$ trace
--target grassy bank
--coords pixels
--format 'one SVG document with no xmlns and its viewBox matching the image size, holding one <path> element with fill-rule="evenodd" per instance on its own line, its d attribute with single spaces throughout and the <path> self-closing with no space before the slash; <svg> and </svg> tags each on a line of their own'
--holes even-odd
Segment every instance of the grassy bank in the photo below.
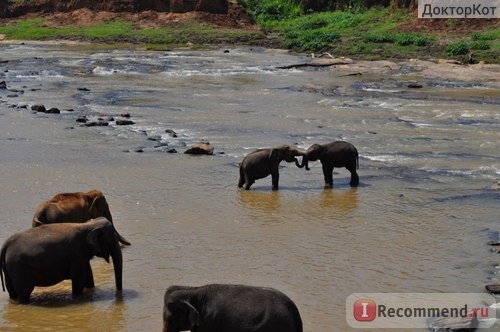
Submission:
<svg viewBox="0 0 500 332">
<path fill-rule="evenodd" d="M 188 44 L 202 45 L 211 44 L 229 44 L 263 42 L 266 38 L 263 32 L 253 29 L 242 29 L 221 27 L 207 22 L 203 22 L 192 18 L 163 27 L 155 28 L 142 28 L 132 20 L 121 18 L 110 21 L 83 26 L 72 25 L 57 27 L 48 26 L 45 18 L 38 17 L 11 21 L 0 28 L 0 32 L 6 39 L 15 40 L 54 40 L 58 39 L 87 41 L 99 43 L 136 43 L 145 44 L 151 48 L 161 48 L 167 46 L 182 46 Z"/>
<path fill-rule="evenodd" d="M 0 27 L 0 33 L 7 39 L 47 40 L 56 39 L 82 40 L 106 43 L 142 43 L 158 49 L 191 43 L 196 45 L 207 44 L 218 45 L 247 44 L 286 48 L 294 51 L 312 53 L 328 52 L 333 55 L 372 60 L 385 59 L 432 58 L 448 58 L 470 63 L 482 61 L 499 64 L 500 44 L 500 30 L 498 21 L 489 21 L 479 27 L 472 27 L 471 20 L 442 20 L 422 28 L 423 21 L 415 18 L 414 14 L 404 11 L 391 11 L 387 8 L 355 9 L 317 13 L 303 13 L 300 7 L 285 0 L 240 0 L 239 2 L 251 13 L 260 27 L 260 31 L 250 27 L 226 27 L 198 19 L 191 16 L 178 22 L 155 28 L 142 28 L 133 20 L 122 18 L 86 26 L 73 26 L 63 25 L 56 28 L 41 17 L 4 22 Z"/>
<path fill-rule="evenodd" d="M 492 63 L 500 63 L 500 28 L 497 20 L 483 21 L 481 25 L 474 24 L 477 19 L 462 20 L 456 19 L 427 20 L 417 19 L 414 12 L 384 8 L 364 9 L 360 7 L 354 8 L 347 8 L 342 11 L 334 11 L 314 13 L 304 13 L 301 7 L 288 0 L 239 0 L 254 16 L 259 25 L 269 33 L 276 33 L 281 36 L 284 47 L 303 52 L 328 52 L 337 56 L 359 57 L 373 60 L 399 58 L 451 58 L 470 63 L 481 61 Z"/>
</svg>

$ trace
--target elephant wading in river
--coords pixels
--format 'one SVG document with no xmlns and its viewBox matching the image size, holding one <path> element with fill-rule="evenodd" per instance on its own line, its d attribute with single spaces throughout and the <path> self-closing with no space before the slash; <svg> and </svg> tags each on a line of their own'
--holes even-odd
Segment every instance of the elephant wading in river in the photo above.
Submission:
<svg viewBox="0 0 500 332">
<path fill-rule="evenodd" d="M 308 148 L 305 155 L 302 160 L 302 165 L 296 165 L 300 168 L 305 166 L 306 170 L 309 170 L 308 161 L 315 161 L 319 159 L 321 161 L 325 184 L 325 188 L 333 188 L 333 171 L 334 167 L 345 167 L 351 174 L 350 186 L 355 187 L 359 184 L 359 177 L 356 171 L 358 167 L 358 151 L 352 144 L 344 141 L 337 141 L 322 145 L 314 144 Z"/>
<path fill-rule="evenodd" d="M 164 298 L 163 325 L 163 332 L 195 331 L 200 332 L 303 332 L 302 321 L 296 305 L 284 294 L 274 289 L 239 285 L 212 284 L 199 287 L 171 286 L 166 290 Z"/>
<path fill-rule="evenodd" d="M 279 176 L 279 165 L 281 161 L 292 162 L 299 166 L 298 160 L 295 158 L 298 156 L 304 156 L 305 152 L 288 145 L 283 145 L 275 148 L 267 148 L 259 149 L 248 154 L 243 160 L 240 165 L 240 176 L 238 186 L 240 189 L 244 186 L 247 191 L 257 178 L 258 179 L 264 178 L 271 174 L 272 180 L 272 190 L 278 190 Z"/>
<path fill-rule="evenodd" d="M 61 223 L 44 225 L 17 233 L 8 238 L 2 247 L 0 254 L 0 274 L 3 290 L 7 289 L 10 298 L 24 304 L 29 303 L 30 296 L 35 286 L 50 286 L 67 279 L 72 279 L 72 295 L 77 296 L 82 294 L 84 287 L 91 288 L 95 286 L 89 260 L 94 256 L 103 257 L 108 263 L 110 255 L 113 261 L 116 287 L 118 291 L 122 291 L 122 253 L 114 227 L 106 218 L 102 217 L 85 223 Z"/>
<path fill-rule="evenodd" d="M 36 208 L 34 213 L 32 226 L 35 227 L 45 224 L 65 222 L 69 222 L 82 223 L 94 218 L 103 217 L 113 223 L 113 221 L 109 207 L 105 197 L 101 191 L 95 189 L 85 193 L 81 192 L 67 193 L 59 193 L 49 200 L 41 203 Z M 125 245 L 130 245 L 130 243 L 115 230 L 120 242 Z"/>
</svg>

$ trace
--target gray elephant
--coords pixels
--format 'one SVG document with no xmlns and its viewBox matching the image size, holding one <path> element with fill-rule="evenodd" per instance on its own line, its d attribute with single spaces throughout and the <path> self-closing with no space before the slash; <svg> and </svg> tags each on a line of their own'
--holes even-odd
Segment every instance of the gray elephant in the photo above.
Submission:
<svg viewBox="0 0 500 332">
<path fill-rule="evenodd" d="M 163 332 L 195 331 L 201 332 L 303 332 L 302 323 L 299 311 L 291 299 L 281 292 L 274 289 L 240 285 L 212 284 L 198 287 L 172 286 L 167 289 L 164 296 L 163 325 Z"/>
<path fill-rule="evenodd" d="M 359 167 L 359 158 L 357 149 L 351 143 L 343 141 L 336 141 L 325 145 L 314 144 L 310 146 L 302 160 L 302 164 L 296 166 L 300 168 L 305 166 L 306 170 L 309 170 L 308 161 L 315 161 L 319 159 L 322 163 L 322 167 L 325 183 L 325 188 L 333 188 L 333 171 L 334 167 L 345 167 L 351 174 L 350 186 L 355 187 L 359 184 L 359 177 L 356 171 Z"/>
<path fill-rule="evenodd" d="M 23 304 L 29 303 L 30 296 L 35 286 L 50 286 L 67 279 L 72 279 L 72 295 L 77 296 L 82 294 L 84 287 L 91 288 L 95 286 L 89 260 L 95 256 L 104 258 L 108 263 L 110 255 L 113 261 L 116 287 L 118 291 L 122 291 L 122 266 L 123 262 L 121 250 L 116 233 L 112 224 L 105 218 L 101 217 L 84 223 L 61 223 L 44 225 L 17 233 L 8 238 L 2 247 L 0 254 L 0 275 L 4 292 L 6 287 L 11 299 L 16 300 Z"/>
<path fill-rule="evenodd" d="M 292 146 L 286 145 L 282 145 L 274 148 L 265 148 L 256 150 L 248 154 L 243 160 L 240 165 L 240 176 L 238 186 L 241 189 L 244 185 L 246 190 L 249 190 L 250 186 L 258 179 L 264 178 L 271 174 L 272 180 L 272 190 L 278 190 L 279 176 L 279 163 L 284 160 L 287 162 L 295 162 L 298 167 L 299 165 L 296 156 L 305 156 L 305 151 L 302 151 Z"/>
<path fill-rule="evenodd" d="M 109 207 L 105 197 L 101 191 L 93 189 L 87 192 L 60 193 L 56 195 L 49 200 L 43 202 L 37 206 L 34 213 L 32 226 L 36 227 L 44 224 L 66 222 L 71 222 L 80 223 L 100 217 L 104 217 L 113 223 L 113 221 Z M 115 230 L 120 242 L 125 245 L 130 245 L 130 243 Z"/>
</svg>

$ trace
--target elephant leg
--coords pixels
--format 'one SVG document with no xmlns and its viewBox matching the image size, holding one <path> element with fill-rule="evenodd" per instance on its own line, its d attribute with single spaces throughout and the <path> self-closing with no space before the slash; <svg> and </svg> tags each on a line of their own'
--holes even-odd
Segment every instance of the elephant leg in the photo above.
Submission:
<svg viewBox="0 0 500 332">
<path fill-rule="evenodd" d="M 324 176 L 325 183 L 325 187 L 326 189 L 334 187 L 333 186 L 333 171 L 334 167 L 326 164 L 322 163 L 322 168 Z"/>
<path fill-rule="evenodd" d="M 73 266 L 70 273 L 72 282 L 72 292 L 73 296 L 79 296 L 83 294 L 83 290 L 88 280 L 86 276 L 87 270 L 90 270 L 90 265 L 88 261 L 86 262 L 80 262 L 80 266 L 77 267 Z M 88 268 L 87 266 L 88 263 Z"/>
<path fill-rule="evenodd" d="M 272 179 L 272 189 L 273 191 L 278 190 L 279 180 L 279 173 L 278 171 L 271 173 Z"/>
<path fill-rule="evenodd" d="M 15 300 L 19 299 L 18 298 L 18 295 L 16 290 L 10 278 L 7 274 L 4 274 L 5 280 L 5 285 L 9 294 L 10 299 Z"/>
<path fill-rule="evenodd" d="M 249 178 L 247 178 L 245 186 L 245 190 L 249 190 L 252 184 L 255 183 L 255 180 L 252 179 L 251 181 Z"/>
<path fill-rule="evenodd" d="M 356 187 L 359 183 L 359 177 L 356 171 L 355 165 L 354 167 L 348 167 L 347 169 L 350 171 L 351 175 L 351 179 L 350 183 L 351 187 Z"/>
<path fill-rule="evenodd" d="M 22 304 L 28 304 L 30 301 L 30 296 L 33 290 L 34 290 L 34 286 L 32 282 L 23 278 L 18 278 L 20 279 L 15 279 L 13 283 L 11 285 L 11 290 L 9 293 L 9 297 L 12 299 L 18 299 L 19 303 Z M 11 295 L 11 291 L 12 291 L 13 292 Z"/>
<path fill-rule="evenodd" d="M 95 286 L 94 282 L 93 273 L 90 265 L 90 261 L 88 261 L 85 270 L 85 288 L 94 288 Z"/>
<path fill-rule="evenodd" d="M 26 288 L 19 292 L 19 297 L 18 297 L 20 305 L 21 304 L 29 304 L 30 300 L 30 296 L 33 290 L 34 290 L 34 286 L 30 285 L 28 286 L 26 286 Z"/>
<path fill-rule="evenodd" d="M 239 179 L 238 188 L 242 188 L 245 182 L 245 178 L 244 173 L 241 167 L 240 168 L 240 177 Z"/>
</svg>

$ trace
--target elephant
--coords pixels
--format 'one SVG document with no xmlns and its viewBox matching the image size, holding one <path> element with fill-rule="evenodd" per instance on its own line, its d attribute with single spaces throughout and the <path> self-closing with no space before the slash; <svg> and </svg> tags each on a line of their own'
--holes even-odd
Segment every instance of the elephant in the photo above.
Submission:
<svg viewBox="0 0 500 332">
<path fill-rule="evenodd" d="M 164 297 L 163 320 L 163 332 L 195 331 L 201 332 L 303 332 L 301 317 L 297 307 L 292 300 L 283 293 L 275 289 L 241 285 L 219 284 L 210 284 L 198 287 L 180 286 L 170 286 L 166 291 Z"/>
<path fill-rule="evenodd" d="M 256 150 L 248 154 L 243 160 L 240 165 L 240 176 L 238 186 L 241 189 L 245 184 L 245 189 L 249 190 L 250 186 L 258 179 L 264 178 L 271 174 L 272 178 L 272 190 L 278 190 L 279 174 L 279 165 L 281 161 L 294 162 L 298 166 L 298 161 L 296 157 L 305 155 L 305 151 L 302 151 L 292 146 L 286 145 L 282 145 L 274 148 L 265 148 Z"/>
<path fill-rule="evenodd" d="M 50 286 L 67 279 L 72 279 L 72 295 L 77 296 L 82 295 L 84 287 L 93 288 L 94 282 L 89 260 L 95 256 L 104 258 L 108 263 L 110 255 L 113 261 L 116 289 L 122 291 L 122 272 L 123 258 L 117 235 L 111 222 L 102 216 L 84 223 L 60 223 L 43 225 L 14 234 L 7 239 L 0 251 L 0 274 L 3 291 L 7 288 L 10 298 L 22 304 L 29 304 L 30 296 L 35 286 Z"/>
<path fill-rule="evenodd" d="M 333 188 L 333 171 L 334 167 L 344 167 L 351 172 L 350 186 L 355 188 L 359 183 L 359 177 L 356 171 L 359 167 L 359 158 L 357 149 L 351 143 L 343 141 L 336 141 L 331 143 L 321 145 L 317 144 L 313 144 L 307 149 L 306 154 L 302 160 L 302 164 L 296 166 L 302 169 L 305 165 L 306 170 L 309 170 L 308 161 L 315 161 L 319 159 L 322 163 L 322 167 L 325 183 L 325 188 Z"/>
<path fill-rule="evenodd" d="M 32 227 L 36 227 L 44 224 L 66 222 L 72 222 L 81 223 L 99 217 L 104 217 L 112 223 L 113 221 L 109 207 L 105 197 L 101 191 L 94 189 L 87 192 L 60 193 L 56 195 L 49 200 L 41 203 L 36 207 L 33 219 Z M 120 242 L 125 245 L 130 245 L 130 243 L 115 230 Z"/>
</svg>

